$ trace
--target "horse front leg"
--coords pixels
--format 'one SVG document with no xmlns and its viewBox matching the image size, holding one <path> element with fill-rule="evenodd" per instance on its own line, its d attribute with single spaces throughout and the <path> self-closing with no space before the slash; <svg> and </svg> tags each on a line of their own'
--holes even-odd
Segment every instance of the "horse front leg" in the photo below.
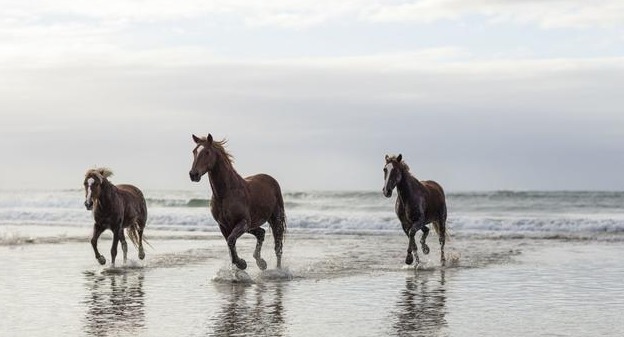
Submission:
<svg viewBox="0 0 624 337">
<path fill-rule="evenodd" d="M 236 243 L 237 239 L 245 233 L 246 221 L 242 221 L 235 226 L 232 231 L 227 238 L 227 242 L 230 252 L 232 263 L 236 265 L 239 269 L 243 270 L 247 268 L 246 261 L 238 257 L 236 249 Z"/>
<path fill-rule="evenodd" d="M 97 223 L 95 224 L 94 225 L 93 234 L 91 239 L 91 243 L 93 250 L 95 254 L 95 257 L 101 265 L 105 265 L 106 261 L 105 257 L 100 254 L 97 248 L 97 242 L 99 238 L 100 234 L 101 235 L 105 228 L 100 226 L 99 227 Z"/>
<path fill-rule="evenodd" d="M 418 223 L 414 223 L 408 231 L 407 236 L 408 234 L 409 241 L 406 259 L 405 262 L 406 264 L 411 265 L 415 259 L 417 266 L 419 263 L 419 258 L 417 250 L 417 247 L 415 239 L 415 235 L 418 230 L 422 228 L 422 224 Z"/>
<path fill-rule="evenodd" d="M 265 230 L 262 228 L 258 227 L 249 231 L 249 233 L 253 235 L 257 238 L 257 242 L 255 250 L 253 256 L 255 259 L 258 266 L 261 270 L 263 270 L 267 269 L 267 264 L 265 260 L 261 258 L 261 250 L 265 235 Z"/>
<path fill-rule="evenodd" d="M 113 231 L 113 240 L 111 250 L 111 257 L 112 261 L 111 262 L 111 266 L 114 267 L 115 265 L 115 261 L 117 253 L 119 240 L 120 240 L 119 234 L 119 230 L 115 230 L 117 231 Z"/>
</svg>

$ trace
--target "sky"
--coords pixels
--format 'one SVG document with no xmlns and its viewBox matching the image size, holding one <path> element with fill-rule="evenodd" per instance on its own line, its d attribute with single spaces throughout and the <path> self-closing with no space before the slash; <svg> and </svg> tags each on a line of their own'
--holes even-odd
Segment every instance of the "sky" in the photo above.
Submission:
<svg viewBox="0 0 624 337">
<path fill-rule="evenodd" d="M 115 172 L 114 183 L 132 183 L 144 189 L 206 190 L 208 182 L 192 183 L 188 177 L 194 145 L 191 135 L 226 138 L 238 172 L 244 176 L 262 172 L 273 175 L 286 190 L 382 190 L 384 155 L 401 153 L 416 178 L 437 180 L 448 191 L 509 190 L 624 190 L 624 2 L 617 0 L 428 0 L 410 1 L 342 0 L 219 0 L 139 1 L 135 0 L 45 1 L 4 0 L 0 13 L 0 189 L 38 189 L 81 188 L 86 169 L 106 165 Z"/>
</svg>

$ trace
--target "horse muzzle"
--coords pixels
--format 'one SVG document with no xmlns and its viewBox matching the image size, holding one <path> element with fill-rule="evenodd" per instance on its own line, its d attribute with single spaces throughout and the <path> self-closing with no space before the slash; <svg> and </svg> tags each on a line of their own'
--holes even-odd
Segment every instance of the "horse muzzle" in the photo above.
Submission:
<svg viewBox="0 0 624 337">
<path fill-rule="evenodd" d="M 383 194 L 386 198 L 390 198 L 392 195 L 392 189 L 388 190 L 384 188 L 382 190 Z"/>
<path fill-rule="evenodd" d="M 93 208 L 93 202 L 88 200 L 84 202 L 84 206 L 85 206 L 87 210 L 92 210 Z"/>
<path fill-rule="evenodd" d="M 201 179 L 201 175 L 198 173 L 194 171 L 190 171 L 189 174 L 190 180 L 194 182 L 199 182 Z"/>
</svg>

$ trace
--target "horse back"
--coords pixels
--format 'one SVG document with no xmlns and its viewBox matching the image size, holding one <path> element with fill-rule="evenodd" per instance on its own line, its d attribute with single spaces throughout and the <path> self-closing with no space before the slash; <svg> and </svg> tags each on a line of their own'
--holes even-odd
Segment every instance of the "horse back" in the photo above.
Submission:
<svg viewBox="0 0 624 337">
<path fill-rule="evenodd" d="M 283 209 L 283 201 L 279 184 L 274 178 L 266 174 L 257 174 L 245 178 L 249 193 L 249 202 L 250 214 L 252 221 L 252 226 L 258 226 L 267 221 L 276 210 L 278 208 Z"/>
</svg>

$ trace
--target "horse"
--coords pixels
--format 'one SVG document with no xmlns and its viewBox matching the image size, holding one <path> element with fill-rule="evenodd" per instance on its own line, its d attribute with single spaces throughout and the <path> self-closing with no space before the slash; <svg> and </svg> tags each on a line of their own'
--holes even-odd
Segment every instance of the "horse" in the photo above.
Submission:
<svg viewBox="0 0 624 337">
<path fill-rule="evenodd" d="M 423 254 L 428 254 L 430 250 L 426 243 L 426 239 L 429 233 L 429 228 L 425 226 L 431 222 L 438 236 L 441 247 L 441 263 L 443 267 L 446 261 L 444 251 L 445 242 L 447 237 L 446 228 L 447 210 L 444 190 L 436 181 L 420 181 L 410 174 L 408 165 L 402 159 L 402 154 L 396 156 L 385 156 L 383 195 L 389 199 L 392 195 L 392 191 L 396 187 L 398 194 L 395 206 L 395 212 L 402 225 L 403 229 L 409 240 L 405 263 L 410 266 L 415 259 L 417 265 L 419 261 L 415 239 L 416 232 L 422 230 L 421 242 Z"/>
<path fill-rule="evenodd" d="M 112 266 L 114 266 L 117 253 L 118 242 L 121 242 L 124 265 L 127 260 L 127 245 L 124 233 L 125 228 L 129 238 L 138 250 L 138 256 L 142 261 L 145 256 L 143 245 L 143 233 L 147 218 L 147 208 L 145 199 L 142 192 L 135 186 L 126 184 L 114 185 L 108 179 L 114 173 L 106 168 L 95 168 L 87 171 L 84 178 L 85 200 L 84 205 L 86 209 L 92 211 L 95 222 L 91 242 L 97 261 L 103 266 L 106 262 L 105 257 L 98 252 L 97 245 L 98 238 L 104 230 L 109 229 L 113 232 L 113 241 L 111 251 Z"/>
<path fill-rule="evenodd" d="M 211 213 L 228 245 L 232 263 L 241 270 L 246 269 L 247 265 L 246 261 L 238 256 L 236 249 L 236 240 L 246 232 L 256 236 L 257 242 L 253 256 L 258 267 L 262 270 L 267 269 L 267 263 L 261 256 L 261 250 L 265 235 L 265 230 L 261 227 L 265 222 L 269 222 L 274 238 L 274 248 L 277 259 L 277 269 L 281 268 L 281 260 L 284 236 L 286 229 L 286 218 L 283 199 L 280 186 L 274 178 L 266 174 L 258 174 L 242 178 L 233 167 L 233 156 L 225 150 L 226 140 L 215 141 L 211 134 L 206 137 L 191 135 L 196 145 L 193 151 L 193 163 L 189 172 L 190 180 L 198 183 L 207 172 L 212 193 L 210 204 Z"/>
</svg>

